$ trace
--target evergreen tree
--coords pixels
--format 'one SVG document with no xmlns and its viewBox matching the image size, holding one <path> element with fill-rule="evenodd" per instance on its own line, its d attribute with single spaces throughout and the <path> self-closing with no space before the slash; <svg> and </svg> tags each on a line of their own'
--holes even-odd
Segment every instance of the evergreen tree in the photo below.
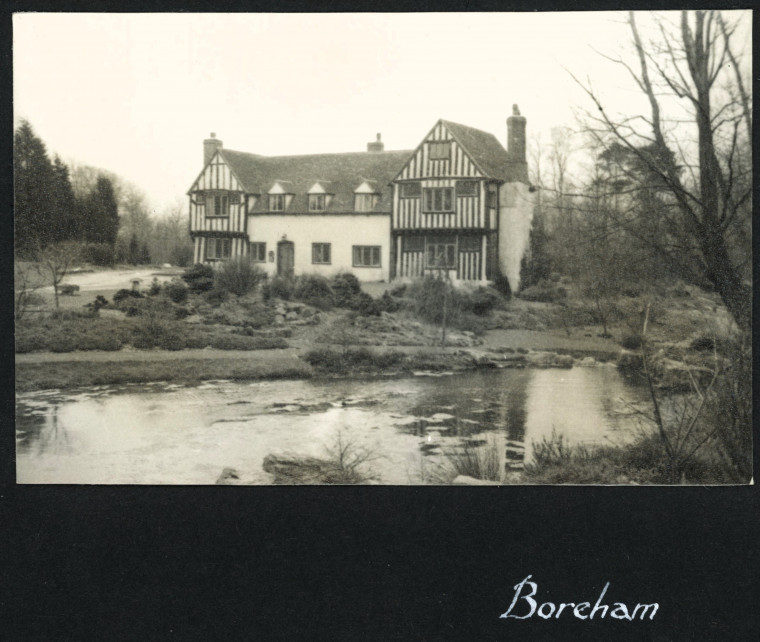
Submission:
<svg viewBox="0 0 760 642">
<path fill-rule="evenodd" d="M 92 192 L 83 201 L 81 211 L 81 218 L 84 230 L 84 237 L 88 242 L 105 243 L 113 247 L 115 242 L 119 224 L 118 207 L 111 180 L 103 176 L 99 176 Z"/>
<path fill-rule="evenodd" d="M 134 233 L 130 238 L 128 249 L 128 259 L 129 263 L 133 265 L 137 265 L 139 261 L 139 243 L 136 235 Z"/>
<path fill-rule="evenodd" d="M 56 212 L 56 220 L 52 227 L 54 241 L 78 240 L 80 236 L 80 226 L 78 218 L 79 210 L 72 187 L 69 175 L 69 170 L 66 164 L 56 155 L 53 162 L 53 200 Z"/>
<path fill-rule="evenodd" d="M 54 219 L 54 171 L 43 142 L 37 137 L 28 121 L 23 120 L 15 133 L 13 162 L 14 176 L 14 216 L 16 251 L 21 255 L 29 255 L 52 242 L 55 236 L 54 227 L 51 223 Z"/>
</svg>

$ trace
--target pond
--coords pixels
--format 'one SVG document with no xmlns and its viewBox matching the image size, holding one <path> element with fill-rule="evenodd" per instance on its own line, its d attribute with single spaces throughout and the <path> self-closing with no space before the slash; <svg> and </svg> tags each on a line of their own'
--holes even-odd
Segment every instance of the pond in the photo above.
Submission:
<svg viewBox="0 0 760 642">
<path fill-rule="evenodd" d="M 517 470 L 532 457 L 532 444 L 559 432 L 571 443 L 622 444 L 634 436 L 639 424 L 626 403 L 641 401 L 643 391 L 625 384 L 612 364 L 566 369 L 507 369 L 389 379 L 266 381 L 249 382 L 211 381 L 196 386 L 161 383 L 95 387 L 73 391 L 44 390 L 16 396 L 17 482 L 22 483 L 108 484 L 214 484 L 225 467 L 235 469 L 241 483 L 270 484 L 273 477 L 261 468 L 264 457 L 275 452 L 325 458 L 340 441 L 373 454 L 367 470 L 378 484 L 439 483 L 451 452 L 466 447 L 497 446 L 507 470 Z"/>
</svg>

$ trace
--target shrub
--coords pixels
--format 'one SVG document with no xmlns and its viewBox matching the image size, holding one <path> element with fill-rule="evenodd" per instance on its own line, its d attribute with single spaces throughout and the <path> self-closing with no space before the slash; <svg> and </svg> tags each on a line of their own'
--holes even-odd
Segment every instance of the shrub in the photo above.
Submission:
<svg viewBox="0 0 760 642">
<path fill-rule="evenodd" d="M 462 293 L 460 299 L 460 307 L 463 311 L 470 312 L 480 316 L 486 315 L 501 304 L 502 299 L 498 292 L 491 288 L 481 286 L 471 293 Z"/>
<path fill-rule="evenodd" d="M 396 299 L 387 291 L 377 300 L 378 307 L 381 312 L 385 312 L 392 313 L 398 311 L 401 307 L 401 302 Z"/>
<path fill-rule="evenodd" d="M 478 446 L 466 441 L 459 447 L 446 453 L 447 464 L 451 469 L 454 477 L 462 475 L 484 480 L 501 481 L 501 460 L 499 443 L 491 437 L 485 446 Z"/>
<path fill-rule="evenodd" d="M 152 280 L 148 293 L 149 296 L 156 296 L 160 294 L 161 290 L 161 286 L 156 276 Z"/>
<path fill-rule="evenodd" d="M 508 278 L 499 271 L 493 279 L 493 285 L 494 289 L 507 299 L 511 297 L 512 292 Z"/>
<path fill-rule="evenodd" d="M 72 284 L 65 284 L 59 286 L 59 290 L 61 295 L 66 296 L 73 296 L 80 290 L 80 286 Z"/>
<path fill-rule="evenodd" d="M 334 302 L 337 307 L 342 307 L 351 308 L 350 303 L 356 295 L 361 294 L 361 288 L 360 283 L 357 277 L 350 273 L 340 273 L 333 278 L 331 285 L 334 295 Z"/>
<path fill-rule="evenodd" d="M 329 282 L 326 278 L 320 275 L 312 274 L 314 275 L 301 275 L 296 281 L 294 292 L 294 298 L 322 310 L 329 310 L 334 304 L 334 294 Z"/>
<path fill-rule="evenodd" d="M 703 335 L 692 340 L 690 344 L 691 349 L 699 351 L 713 351 L 716 345 L 715 338 L 711 336 Z"/>
<path fill-rule="evenodd" d="M 140 292 L 136 290 L 124 289 L 120 289 L 112 296 L 114 303 L 119 303 L 127 299 L 132 298 L 143 298 L 143 296 Z"/>
<path fill-rule="evenodd" d="M 640 348 L 642 343 L 642 339 L 640 335 L 626 335 L 621 342 L 622 347 L 628 350 L 636 350 Z"/>
<path fill-rule="evenodd" d="M 215 306 L 221 305 L 227 298 L 227 294 L 225 291 L 214 288 L 203 293 L 203 297 L 204 301 L 210 305 Z"/>
<path fill-rule="evenodd" d="M 520 298 L 533 302 L 543 302 L 550 303 L 557 302 L 567 297 L 566 288 L 543 280 L 536 285 L 526 288 L 519 293 Z"/>
<path fill-rule="evenodd" d="M 188 288 L 182 283 L 178 281 L 173 281 L 165 285 L 165 290 L 167 295 L 171 301 L 177 304 L 181 304 L 186 302 L 188 297 Z"/>
<path fill-rule="evenodd" d="M 267 278 L 264 271 L 248 257 L 235 257 L 235 258 L 222 262 L 214 274 L 214 287 L 219 290 L 242 296 L 252 291 L 263 281 Z"/>
<path fill-rule="evenodd" d="M 286 300 L 290 300 L 293 298 L 294 290 L 293 280 L 289 279 L 280 276 L 276 276 L 272 279 L 267 281 L 262 288 L 262 294 L 265 301 L 275 298 Z"/>
<path fill-rule="evenodd" d="M 210 266 L 200 263 L 198 263 L 184 271 L 181 278 L 186 282 L 191 292 L 204 292 L 210 290 L 214 285 L 214 271 Z"/>
</svg>

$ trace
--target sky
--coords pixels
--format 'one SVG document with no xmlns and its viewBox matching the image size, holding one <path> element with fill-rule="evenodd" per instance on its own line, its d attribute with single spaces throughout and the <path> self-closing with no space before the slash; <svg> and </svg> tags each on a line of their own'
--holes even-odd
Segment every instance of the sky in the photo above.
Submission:
<svg viewBox="0 0 760 642">
<path fill-rule="evenodd" d="M 574 13 L 359 14 L 107 14 L 21 13 L 13 16 L 14 125 L 26 118 L 50 151 L 67 161 L 104 168 L 141 187 L 156 214 L 182 199 L 202 168 L 202 141 L 214 131 L 226 148 L 267 155 L 362 151 L 379 131 L 387 149 L 414 149 L 440 117 L 494 133 L 506 146 L 506 120 L 516 103 L 528 121 L 528 133 L 548 140 L 552 127 L 575 125 L 575 113 L 592 105 L 571 75 L 591 82 L 613 108 L 644 114 L 648 107 L 624 70 L 599 54 L 622 55 L 630 42 L 624 12 Z"/>
</svg>

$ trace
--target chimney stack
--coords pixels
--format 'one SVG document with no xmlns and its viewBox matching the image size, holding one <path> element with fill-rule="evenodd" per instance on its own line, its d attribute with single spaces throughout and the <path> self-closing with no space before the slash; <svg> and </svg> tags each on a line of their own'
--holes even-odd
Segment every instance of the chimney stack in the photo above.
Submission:
<svg viewBox="0 0 760 642">
<path fill-rule="evenodd" d="M 371 142 L 367 143 L 367 152 L 380 152 L 384 151 L 384 144 L 381 140 L 381 134 L 377 132 L 376 137 L 376 141 Z"/>
<path fill-rule="evenodd" d="M 221 140 L 217 139 L 215 133 L 211 133 L 209 138 L 204 140 L 203 147 L 204 145 L 204 166 L 209 162 L 216 152 L 217 150 L 222 149 L 223 144 Z"/>
<path fill-rule="evenodd" d="M 517 104 L 514 104 L 512 114 L 507 120 L 507 151 L 511 161 L 525 163 L 526 161 L 526 118 L 521 115 Z"/>
</svg>

